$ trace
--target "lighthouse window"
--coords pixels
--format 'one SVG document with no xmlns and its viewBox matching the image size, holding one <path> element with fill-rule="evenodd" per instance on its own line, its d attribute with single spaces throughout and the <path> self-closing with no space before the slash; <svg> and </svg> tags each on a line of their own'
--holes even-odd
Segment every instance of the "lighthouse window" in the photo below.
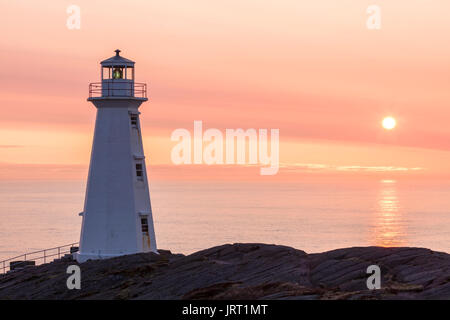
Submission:
<svg viewBox="0 0 450 320">
<path fill-rule="evenodd" d="M 142 180 L 143 178 L 143 165 L 139 163 L 137 164 L 136 165 L 136 175 L 138 179 L 138 180 Z"/>
<path fill-rule="evenodd" d="M 137 115 L 133 115 L 133 113 L 130 117 L 131 121 L 131 125 L 134 127 L 137 127 L 138 116 Z"/>
<path fill-rule="evenodd" d="M 145 218 L 141 218 L 141 224 L 142 232 L 148 232 L 148 220 L 145 216 Z"/>
</svg>

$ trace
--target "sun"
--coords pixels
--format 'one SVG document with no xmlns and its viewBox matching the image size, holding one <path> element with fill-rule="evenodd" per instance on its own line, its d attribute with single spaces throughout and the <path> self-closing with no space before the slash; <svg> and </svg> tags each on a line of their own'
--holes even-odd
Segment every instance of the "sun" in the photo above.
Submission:
<svg viewBox="0 0 450 320">
<path fill-rule="evenodd" d="M 383 128 L 387 130 L 391 130 L 395 128 L 396 126 L 396 122 L 395 118 L 391 117 L 385 117 L 382 122 L 382 124 Z"/>
</svg>

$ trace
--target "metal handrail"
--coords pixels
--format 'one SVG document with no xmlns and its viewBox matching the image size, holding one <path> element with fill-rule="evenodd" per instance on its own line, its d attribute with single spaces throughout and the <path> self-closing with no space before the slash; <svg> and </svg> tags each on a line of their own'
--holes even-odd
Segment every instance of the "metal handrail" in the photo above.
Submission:
<svg viewBox="0 0 450 320">
<path fill-rule="evenodd" d="M 63 254 L 70 253 L 70 248 L 74 246 L 79 244 L 79 242 L 75 242 L 70 244 L 41 250 L 27 253 L 0 261 L 2 272 L 0 273 L 4 274 L 10 270 L 10 263 L 6 265 L 7 262 L 11 262 L 17 259 L 24 258 L 19 261 L 36 261 L 42 259 L 45 265 L 47 258 L 58 256 L 58 260 Z M 57 253 L 46 254 L 52 250 L 57 250 Z M 29 257 L 40 253 L 44 254 L 37 257 Z M 60 250 L 67 247 L 69 248 L 65 250 Z M 28 255 L 28 260 L 26 259 Z"/>
<path fill-rule="evenodd" d="M 138 83 L 118 80 L 113 82 L 98 82 L 89 84 L 89 98 L 98 97 L 132 97 L 147 98 L 147 88 L 146 83 Z M 121 88 L 114 87 L 114 84 L 123 84 L 127 87 Z M 103 94 L 106 92 L 106 95 Z"/>
</svg>

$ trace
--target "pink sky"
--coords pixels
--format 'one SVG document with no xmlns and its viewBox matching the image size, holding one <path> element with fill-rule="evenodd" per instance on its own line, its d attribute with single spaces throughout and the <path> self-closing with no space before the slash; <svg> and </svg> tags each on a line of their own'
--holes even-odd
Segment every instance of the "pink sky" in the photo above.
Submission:
<svg viewBox="0 0 450 320">
<path fill-rule="evenodd" d="M 194 120 L 202 120 L 206 128 L 280 128 L 280 160 L 285 170 L 349 172 L 357 170 L 362 172 L 404 169 L 412 174 L 450 175 L 450 81 L 449 2 L 441 0 L 406 1 L 359 0 L 279 1 L 248 0 L 214 1 L 33 1 L 25 1 L 4 1 L 0 3 L 2 35 L 0 39 L 0 58 L 3 62 L 0 80 L 0 180 L 30 174 L 25 168 L 73 168 L 60 171 L 60 176 L 85 178 L 93 134 L 95 108 L 86 101 L 89 82 L 99 82 L 99 61 L 112 56 L 114 49 L 121 48 L 122 55 L 135 61 L 137 81 L 148 83 L 151 100 L 142 107 L 142 122 L 146 153 L 152 166 L 170 167 L 171 132 L 178 128 L 192 129 Z M 375 31 L 366 29 L 366 10 L 369 4 L 378 4 L 382 11 L 382 29 Z M 71 3 L 81 7 L 81 30 L 68 30 L 66 9 Z M 389 114 L 398 120 L 398 128 L 388 132 L 381 128 L 380 121 Z"/>
</svg>

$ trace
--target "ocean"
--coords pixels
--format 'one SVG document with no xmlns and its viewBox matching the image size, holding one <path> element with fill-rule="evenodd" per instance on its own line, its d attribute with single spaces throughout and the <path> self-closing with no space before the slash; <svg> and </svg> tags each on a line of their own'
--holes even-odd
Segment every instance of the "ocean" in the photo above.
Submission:
<svg viewBox="0 0 450 320">
<path fill-rule="evenodd" d="M 288 182 L 245 182 L 227 181 L 219 182 L 197 181 L 150 181 L 151 197 L 158 248 L 186 254 L 221 244 L 243 242 L 258 242 L 291 246 L 311 253 L 352 246 L 405 246 L 424 247 L 439 251 L 450 252 L 450 182 L 399 180 L 327 180 Z M 0 260 L 24 253 L 63 245 L 79 241 L 81 217 L 77 214 L 83 210 L 85 181 L 36 181 L 0 181 Z"/>
</svg>

